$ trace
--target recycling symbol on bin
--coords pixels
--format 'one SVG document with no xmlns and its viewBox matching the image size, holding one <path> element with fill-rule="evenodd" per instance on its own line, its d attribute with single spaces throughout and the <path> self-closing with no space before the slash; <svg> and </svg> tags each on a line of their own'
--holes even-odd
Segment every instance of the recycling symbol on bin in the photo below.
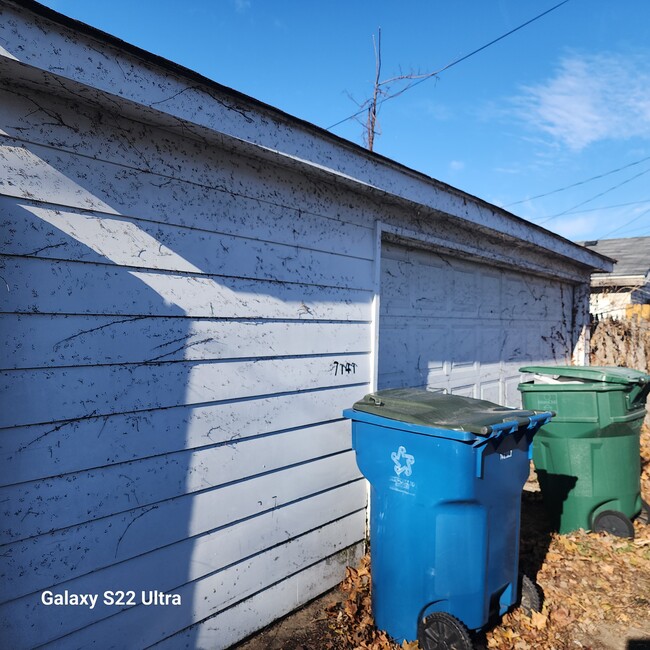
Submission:
<svg viewBox="0 0 650 650">
<path fill-rule="evenodd" d="M 400 446 L 397 451 L 391 454 L 391 458 L 394 463 L 394 471 L 398 477 L 403 474 L 407 477 L 411 476 L 412 472 L 412 466 L 415 462 L 414 456 L 405 452 L 407 451 L 404 446 Z"/>
</svg>

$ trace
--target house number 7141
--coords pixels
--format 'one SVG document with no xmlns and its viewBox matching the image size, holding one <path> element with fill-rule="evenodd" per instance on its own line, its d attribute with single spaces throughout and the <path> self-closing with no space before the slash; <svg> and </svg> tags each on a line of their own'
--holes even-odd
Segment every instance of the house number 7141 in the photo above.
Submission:
<svg viewBox="0 0 650 650">
<path fill-rule="evenodd" d="M 355 374 L 357 365 L 356 363 L 348 362 L 343 362 L 333 361 L 332 368 L 335 376 L 340 375 L 346 375 Z"/>
</svg>

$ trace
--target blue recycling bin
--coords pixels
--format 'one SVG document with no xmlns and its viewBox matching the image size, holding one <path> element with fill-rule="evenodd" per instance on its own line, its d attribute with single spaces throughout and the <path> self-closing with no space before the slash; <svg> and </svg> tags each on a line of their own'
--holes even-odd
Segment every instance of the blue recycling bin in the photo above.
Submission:
<svg viewBox="0 0 650 650">
<path fill-rule="evenodd" d="M 472 647 L 466 631 L 482 629 L 493 615 L 502 615 L 520 600 L 520 578 L 518 569 L 521 493 L 529 474 L 533 435 L 554 413 L 510 409 L 485 401 L 419 389 L 388 389 L 368 395 L 342 414 L 352 420 L 352 442 L 359 468 L 370 484 L 370 536 L 373 615 L 377 626 L 398 642 L 418 639 L 422 648 L 436 648 L 438 643 L 450 643 L 455 647 Z M 532 609 L 539 608 L 539 593 L 529 579 L 523 584 L 524 596 Z"/>
</svg>

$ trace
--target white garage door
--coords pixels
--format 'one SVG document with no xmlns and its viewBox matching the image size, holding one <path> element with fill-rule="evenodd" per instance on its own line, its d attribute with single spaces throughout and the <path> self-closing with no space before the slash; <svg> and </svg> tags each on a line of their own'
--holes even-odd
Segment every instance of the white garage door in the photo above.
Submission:
<svg viewBox="0 0 650 650">
<path fill-rule="evenodd" d="M 570 337 L 573 291 L 571 286 L 556 281 L 431 252 L 386 243 L 382 247 L 378 388 L 421 386 L 446 389 L 453 393 L 485 399 L 510 406 L 520 406 L 520 397 L 516 387 L 521 378 L 520 365 L 535 363 L 569 363 L 572 349 Z"/>
</svg>

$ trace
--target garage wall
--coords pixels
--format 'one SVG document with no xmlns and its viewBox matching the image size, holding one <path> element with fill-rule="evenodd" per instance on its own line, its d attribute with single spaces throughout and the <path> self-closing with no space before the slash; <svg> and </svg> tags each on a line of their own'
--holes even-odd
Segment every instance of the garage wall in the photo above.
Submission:
<svg viewBox="0 0 650 650">
<path fill-rule="evenodd" d="M 539 363 L 570 363 L 574 345 L 572 334 L 573 286 L 568 283 L 431 251 L 425 251 L 385 242 L 382 246 L 378 384 L 380 388 L 415 386 L 444 389 L 448 392 L 483 399 L 510 406 L 520 406 L 521 402 L 517 386 L 522 376 L 518 367 Z"/>
<path fill-rule="evenodd" d="M 201 141 L 126 119 L 116 112 L 20 87 L 2 86 L 0 150 L 0 220 L 2 224 L 2 269 L 0 387 L 0 496 L 3 506 L 0 625 L 11 648 L 85 646 L 102 639 L 102 647 L 144 647 L 167 639 L 168 647 L 226 647 L 337 583 L 360 552 L 365 529 L 366 490 L 350 449 L 349 425 L 339 413 L 367 391 L 371 375 L 371 305 L 373 294 L 374 226 L 345 194 L 265 163 L 235 155 Z M 182 606 L 103 606 L 100 601 L 105 590 L 151 590 L 182 595 Z M 41 591 L 101 594 L 97 607 L 44 608 Z"/>
</svg>

